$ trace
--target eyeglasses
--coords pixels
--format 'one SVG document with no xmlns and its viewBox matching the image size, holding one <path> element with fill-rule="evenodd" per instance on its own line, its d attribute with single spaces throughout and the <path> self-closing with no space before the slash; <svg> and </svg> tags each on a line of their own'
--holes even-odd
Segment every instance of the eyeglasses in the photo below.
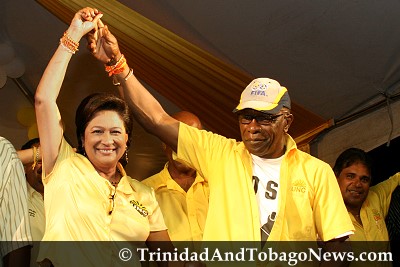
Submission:
<svg viewBox="0 0 400 267">
<path fill-rule="evenodd" d="M 114 209 L 114 201 L 116 193 L 116 191 L 112 192 L 110 192 L 109 199 L 110 200 L 109 207 L 108 215 L 111 215 Z"/>
<path fill-rule="evenodd" d="M 239 115 L 239 122 L 242 124 L 249 124 L 255 119 L 257 122 L 258 123 L 262 125 L 270 125 L 276 122 L 280 116 L 289 114 L 287 113 L 280 113 L 282 114 L 270 115 L 264 115 L 256 116 L 247 114 L 241 115 Z"/>
</svg>

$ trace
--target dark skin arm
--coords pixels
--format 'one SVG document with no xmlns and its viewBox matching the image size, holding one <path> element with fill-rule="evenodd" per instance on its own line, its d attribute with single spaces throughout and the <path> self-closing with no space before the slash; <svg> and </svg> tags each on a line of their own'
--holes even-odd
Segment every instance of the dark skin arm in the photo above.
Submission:
<svg viewBox="0 0 400 267">
<path fill-rule="evenodd" d="M 323 242 L 322 246 L 325 252 L 345 253 L 351 252 L 352 248 L 350 242 L 346 242 L 346 239 L 348 239 L 348 235 L 340 238 L 331 240 L 324 242 Z M 331 261 L 321 262 L 320 266 L 335 266 L 342 267 L 349 266 L 350 262 L 345 260 L 346 261 Z"/>
<path fill-rule="evenodd" d="M 127 102 L 132 110 L 136 120 L 150 133 L 158 137 L 163 142 L 176 151 L 177 147 L 179 127 L 179 122 L 166 113 L 160 104 L 139 81 L 133 74 L 129 79 L 125 80 L 129 72 L 129 67 L 126 67 L 122 73 L 114 75 L 114 79 L 121 84 L 122 92 L 121 94 Z M 97 27 L 87 34 L 88 44 L 88 48 L 97 59 L 104 64 L 111 64 L 115 62 L 121 57 L 122 53 L 120 52 L 117 40 L 113 34 L 109 31 L 108 27 L 99 20 Z"/>
</svg>

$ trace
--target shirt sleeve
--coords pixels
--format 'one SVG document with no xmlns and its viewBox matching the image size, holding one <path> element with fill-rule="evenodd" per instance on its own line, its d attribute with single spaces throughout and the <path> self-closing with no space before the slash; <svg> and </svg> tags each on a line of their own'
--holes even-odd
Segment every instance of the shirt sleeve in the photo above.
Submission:
<svg viewBox="0 0 400 267">
<path fill-rule="evenodd" d="M 150 232 L 156 231 L 160 231 L 168 229 L 167 228 L 160 207 L 157 200 L 156 201 L 155 193 L 153 188 L 151 188 L 151 200 L 153 203 L 153 211 L 151 215 L 149 215 Z"/>
<path fill-rule="evenodd" d="M 54 178 L 53 176 L 54 172 L 63 160 L 64 160 L 70 157 L 76 153 L 73 149 L 71 145 L 63 138 L 60 145 L 60 149 L 52 172 L 48 174 L 45 173 L 45 168 L 43 167 L 42 170 L 43 170 L 42 175 L 42 179 L 44 184 L 47 184 L 50 180 L 50 179 Z M 45 162 L 43 162 L 43 164 L 44 166 Z"/>
<path fill-rule="evenodd" d="M 384 213 L 383 216 L 386 217 L 387 215 L 391 200 L 391 197 L 393 192 L 400 184 L 400 172 L 399 172 L 392 176 L 388 179 L 370 188 L 371 191 L 375 192 L 379 199 L 379 201 L 381 205 L 383 213 Z"/>
</svg>

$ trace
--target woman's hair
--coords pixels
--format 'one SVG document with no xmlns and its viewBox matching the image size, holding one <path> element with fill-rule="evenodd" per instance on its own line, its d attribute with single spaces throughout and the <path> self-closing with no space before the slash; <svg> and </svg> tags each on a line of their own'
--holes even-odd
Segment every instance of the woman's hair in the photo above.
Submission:
<svg viewBox="0 0 400 267">
<path fill-rule="evenodd" d="M 333 170 L 337 178 L 340 174 L 343 169 L 348 167 L 354 164 L 359 163 L 363 164 L 366 167 L 370 174 L 372 173 L 372 160 L 369 156 L 364 150 L 357 148 L 349 148 L 340 154 L 335 163 Z"/>
<path fill-rule="evenodd" d="M 82 142 L 84 135 L 85 130 L 90 121 L 95 117 L 98 112 L 105 111 L 114 111 L 118 113 L 124 124 L 126 131 L 128 135 L 127 147 L 129 148 L 133 129 L 133 115 L 126 102 L 120 98 L 112 94 L 106 93 L 95 93 L 88 96 L 82 100 L 77 109 L 75 119 L 76 131 L 78 142 L 77 152 L 83 155 L 84 154 L 84 150 Z"/>
</svg>

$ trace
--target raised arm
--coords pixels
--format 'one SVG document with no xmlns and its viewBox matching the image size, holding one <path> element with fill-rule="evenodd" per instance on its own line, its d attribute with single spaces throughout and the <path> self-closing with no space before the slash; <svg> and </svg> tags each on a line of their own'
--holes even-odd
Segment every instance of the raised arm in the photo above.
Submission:
<svg viewBox="0 0 400 267">
<path fill-rule="evenodd" d="M 122 88 L 121 96 L 127 101 L 133 111 L 135 118 L 142 126 L 146 130 L 160 139 L 166 144 L 176 151 L 177 147 L 179 126 L 179 122 L 167 114 L 159 103 L 139 81 L 130 69 L 126 64 L 124 70 L 120 73 L 113 75 L 114 84 L 119 83 Z M 94 56 L 103 63 L 109 66 L 114 66 L 122 56 L 116 38 L 112 35 L 107 26 L 104 26 L 99 19 L 99 31 L 88 34 L 88 47 Z"/>
<path fill-rule="evenodd" d="M 35 107 L 38 129 L 41 142 L 41 150 L 46 174 L 51 173 L 57 158 L 63 134 L 63 130 L 60 113 L 56 102 L 66 71 L 69 62 L 72 56 L 77 50 L 77 44 L 84 35 L 96 26 L 98 21 L 103 16 L 96 9 L 90 8 L 84 8 L 76 13 L 68 29 L 62 38 L 59 45 L 47 66 L 39 83 L 35 96 Z"/>
</svg>

